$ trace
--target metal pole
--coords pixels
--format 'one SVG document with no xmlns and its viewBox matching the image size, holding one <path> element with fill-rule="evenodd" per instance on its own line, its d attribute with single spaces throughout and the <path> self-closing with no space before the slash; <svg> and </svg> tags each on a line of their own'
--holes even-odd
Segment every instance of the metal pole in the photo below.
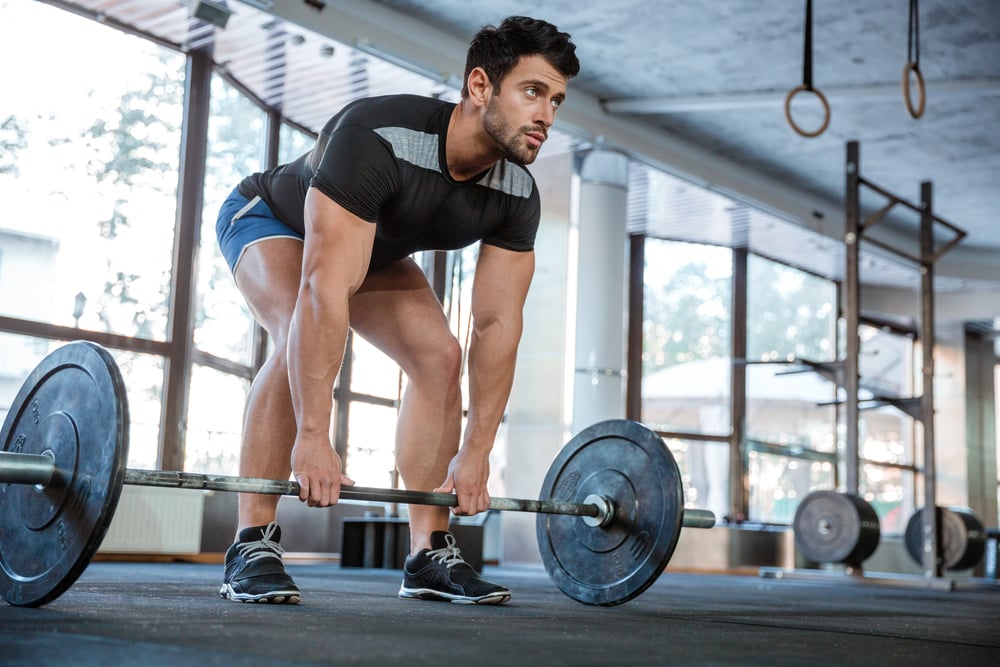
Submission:
<svg viewBox="0 0 1000 667">
<path fill-rule="evenodd" d="M 125 472 L 125 484 L 147 486 L 298 496 L 299 488 L 298 482 L 182 472 L 137 470 L 129 469 Z M 345 486 L 341 488 L 340 499 L 373 502 L 391 502 L 452 507 L 457 506 L 457 498 L 452 494 L 395 489 Z M 602 511 L 597 504 L 504 498 L 491 498 L 490 510 L 598 517 Z M 710 527 L 715 525 L 715 516 L 711 511 L 689 509 L 684 512 L 684 525 L 691 527 Z"/>
<path fill-rule="evenodd" d="M 300 488 L 298 482 L 231 476 L 169 471 L 126 469 L 124 484 L 143 486 L 298 496 Z M 55 461 L 51 456 L 0 451 L 0 483 L 47 485 L 56 474 Z M 356 486 L 341 488 L 340 499 L 357 501 L 401 503 L 453 507 L 457 505 L 457 498 L 452 494 L 394 489 L 382 489 Z M 504 498 L 491 498 L 490 510 L 513 511 L 603 518 L 605 512 L 598 504 Z M 709 528 L 715 525 L 715 514 L 707 510 L 688 509 L 684 511 L 683 525 L 688 527 Z M 611 502 L 611 511 L 616 510 Z"/>
<path fill-rule="evenodd" d="M 859 487 L 859 371 L 860 349 L 859 327 L 860 323 L 860 243 L 861 239 L 860 208 L 860 159 L 858 142 L 852 141 L 847 144 L 845 207 L 846 211 L 845 248 L 845 284 L 843 303 L 845 323 L 846 351 L 844 362 L 845 418 L 845 490 L 850 493 L 858 493 Z"/>
<path fill-rule="evenodd" d="M 936 473 L 934 439 L 934 350 L 935 342 L 934 319 L 934 279 L 933 262 L 934 250 L 932 202 L 932 183 L 926 181 L 921 183 L 921 212 L 920 233 L 921 259 L 921 321 L 919 334 L 922 346 L 922 368 L 923 386 L 921 402 L 924 459 L 923 463 L 924 507 L 922 511 L 923 541 L 923 566 L 926 577 L 940 577 L 943 573 L 943 564 L 939 556 L 940 546 L 938 536 L 940 529 L 936 504 Z"/>
<path fill-rule="evenodd" d="M 49 483 L 54 475 L 55 469 L 54 458 L 46 455 L 29 454 L 1 451 L 0 456 L 0 483 L 25 484 L 36 484 L 45 485 Z"/>
</svg>

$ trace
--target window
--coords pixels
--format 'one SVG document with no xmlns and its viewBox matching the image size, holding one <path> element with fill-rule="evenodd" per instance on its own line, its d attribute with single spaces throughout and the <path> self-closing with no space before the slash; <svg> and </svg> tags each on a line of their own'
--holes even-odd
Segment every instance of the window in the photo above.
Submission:
<svg viewBox="0 0 1000 667">
<path fill-rule="evenodd" d="M 728 435 L 730 428 L 731 273 L 732 269 L 731 251 L 718 247 L 653 239 L 645 241 L 642 409 L 642 420 L 660 431 Z"/>
<path fill-rule="evenodd" d="M 684 490 L 684 501 L 686 507 L 710 510 L 720 519 L 730 513 L 729 467 L 730 463 L 728 443 L 687 440 L 680 438 L 670 437 L 665 440 L 680 469 Z"/>
<path fill-rule="evenodd" d="M 197 288 L 197 302 L 194 339 L 199 350 L 246 365 L 251 365 L 253 321 L 243 298 L 236 287 L 232 274 L 218 247 L 216 232 L 217 213 L 223 201 L 242 179 L 262 168 L 265 119 L 264 112 L 248 98 L 217 75 L 212 78 L 210 119 Z"/>
<path fill-rule="evenodd" d="M 0 231 L 0 244 L 7 259 L 0 299 L 0 315 L 155 340 L 166 339 L 174 230 L 183 91 L 184 55 L 40 3 L 18 2 L 4 8 L 0 29 L 0 58 L 7 63 L 31 62 L 31 67 L 2 67 L 0 86 L 5 92 L 0 121 L 0 141 L 11 156 L 0 163 L 0 195 L 5 211 Z M 39 24 L 45 25 L 46 39 L 39 39 Z"/>
<path fill-rule="evenodd" d="M 240 449 L 243 427 L 244 402 L 250 384 L 242 378 L 196 364 L 192 367 L 185 448 L 184 470 L 208 474 L 238 475 Z"/>
<path fill-rule="evenodd" d="M 747 307 L 746 434 L 748 439 L 779 445 L 826 452 L 835 452 L 837 378 L 834 366 L 836 319 L 836 289 L 832 282 L 812 276 L 802 271 L 750 254 L 747 264 Z"/>
</svg>

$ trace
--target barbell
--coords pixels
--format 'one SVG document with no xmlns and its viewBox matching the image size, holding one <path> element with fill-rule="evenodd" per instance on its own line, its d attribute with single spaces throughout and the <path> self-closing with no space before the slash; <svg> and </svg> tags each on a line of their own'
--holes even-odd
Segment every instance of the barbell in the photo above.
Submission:
<svg viewBox="0 0 1000 667">
<path fill-rule="evenodd" d="M 0 431 L 0 595 L 12 606 L 41 606 L 56 599 L 74 583 L 96 553 L 108 529 L 124 484 L 131 485 L 299 496 L 297 482 L 183 472 L 127 469 L 129 416 L 124 380 L 110 352 L 95 343 L 76 341 L 56 349 L 41 361 L 18 391 Z M 684 508 L 683 482 L 676 461 L 660 436 L 638 422 L 618 419 L 600 422 L 581 431 L 562 448 L 547 472 L 538 499 L 492 498 L 489 509 L 537 513 L 536 530 L 541 558 L 550 577 L 565 594 L 585 604 L 612 606 L 633 599 L 654 583 L 667 564 L 677 544 L 681 527 L 711 528 L 716 522 L 713 512 Z M 456 507 L 454 494 L 354 486 L 341 488 L 341 499 Z"/>
</svg>

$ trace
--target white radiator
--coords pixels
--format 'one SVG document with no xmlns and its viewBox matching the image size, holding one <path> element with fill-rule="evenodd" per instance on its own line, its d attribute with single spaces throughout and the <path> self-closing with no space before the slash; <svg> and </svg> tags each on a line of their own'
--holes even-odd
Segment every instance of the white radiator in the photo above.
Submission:
<svg viewBox="0 0 1000 667">
<path fill-rule="evenodd" d="M 204 497 L 203 493 L 191 490 L 125 485 L 117 507 L 99 552 L 106 553 L 193 554 L 200 553 Z"/>
</svg>

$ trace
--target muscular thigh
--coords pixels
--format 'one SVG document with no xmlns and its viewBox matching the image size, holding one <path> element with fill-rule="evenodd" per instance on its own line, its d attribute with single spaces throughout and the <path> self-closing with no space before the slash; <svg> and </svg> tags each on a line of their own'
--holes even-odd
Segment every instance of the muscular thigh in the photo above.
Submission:
<svg viewBox="0 0 1000 667">
<path fill-rule="evenodd" d="M 259 241 L 246 248 L 236 268 L 235 280 L 254 317 L 265 328 L 276 343 L 283 343 L 295 307 L 301 276 L 303 244 L 300 240 L 289 238 L 273 238 Z"/>
<path fill-rule="evenodd" d="M 447 350 L 456 343 L 440 305 L 424 274 L 410 258 L 400 261 L 381 271 L 368 276 L 362 286 L 350 301 L 351 325 L 354 331 L 392 358 L 405 372 L 410 373 L 420 361 L 432 353 Z"/>
</svg>

